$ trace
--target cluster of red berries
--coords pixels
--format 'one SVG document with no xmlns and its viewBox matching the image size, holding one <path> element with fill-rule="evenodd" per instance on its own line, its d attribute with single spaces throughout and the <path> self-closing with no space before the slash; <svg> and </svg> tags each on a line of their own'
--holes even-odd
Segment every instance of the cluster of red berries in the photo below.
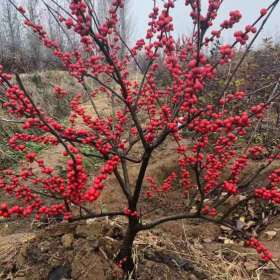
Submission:
<svg viewBox="0 0 280 280">
<path fill-rule="evenodd" d="M 88 201 L 94 201 L 100 196 L 101 192 L 104 188 L 104 182 L 108 177 L 117 167 L 120 161 L 120 158 L 117 156 L 113 156 L 111 159 L 107 160 L 105 164 L 102 168 L 100 174 L 101 175 L 96 176 L 93 181 L 92 186 L 86 193 L 84 196 L 84 199 Z"/>
<path fill-rule="evenodd" d="M 267 109 L 267 105 L 263 103 L 259 103 L 259 104 L 254 106 L 251 108 L 251 112 L 255 114 L 257 118 L 262 118 L 265 111 Z"/>
<path fill-rule="evenodd" d="M 60 215 L 62 215 L 63 216 L 66 211 L 65 210 L 65 205 L 63 204 L 54 204 L 50 206 L 43 206 L 39 208 L 37 214 L 35 215 L 35 219 L 40 221 L 42 216 L 50 217 L 54 217 Z"/>
<path fill-rule="evenodd" d="M 263 188 L 259 188 L 255 190 L 255 196 L 260 199 L 271 202 L 275 204 L 280 204 L 280 191 L 277 189 L 276 188 L 268 189 L 264 187 Z"/>
<path fill-rule="evenodd" d="M 220 26 L 222 27 L 220 28 L 227 29 L 232 28 L 234 24 L 238 23 L 242 17 L 242 16 L 239 10 L 234 10 L 236 11 L 231 11 L 229 15 L 230 17 L 229 19 L 222 22 Z"/>
<path fill-rule="evenodd" d="M 16 9 L 22 14 L 25 14 L 26 12 L 27 11 L 23 8 L 25 7 L 20 6 Z"/>
<path fill-rule="evenodd" d="M 54 93 L 55 93 L 57 97 L 62 98 L 66 96 L 67 96 L 67 92 L 59 86 L 55 86 L 54 89 Z"/>
<path fill-rule="evenodd" d="M 242 45 L 245 45 L 249 38 L 248 32 L 238 31 L 237 30 L 234 34 L 234 36 L 237 42 L 238 42 Z"/>
<path fill-rule="evenodd" d="M 123 266 L 127 260 L 128 258 L 129 257 L 124 257 L 123 259 L 117 262 L 117 266 L 120 268 L 123 268 Z"/>
<path fill-rule="evenodd" d="M 231 168 L 232 176 L 235 178 L 243 171 L 246 166 L 248 162 L 248 158 L 245 154 L 244 156 L 242 156 L 236 159 Z"/>
<path fill-rule="evenodd" d="M 224 64 L 227 63 L 234 57 L 235 53 L 231 46 L 227 44 L 225 45 L 220 46 L 219 50 L 220 50 L 221 57 L 220 64 Z"/>
<path fill-rule="evenodd" d="M 155 196 L 157 192 L 158 193 L 159 192 L 159 188 L 154 178 L 150 176 L 146 176 L 145 179 L 147 181 L 148 187 L 149 188 L 145 193 L 147 198 L 151 198 Z"/>
<path fill-rule="evenodd" d="M 31 142 L 45 144 L 57 145 L 58 143 L 58 139 L 51 135 L 44 135 L 38 136 L 29 134 L 19 133 L 15 133 L 9 140 L 8 142 L 11 147 L 12 148 L 17 151 L 25 151 L 27 142 Z"/>
<path fill-rule="evenodd" d="M 280 186 L 280 168 L 275 169 L 269 176 L 269 179 L 271 183 L 271 185 L 277 187 L 275 186 Z"/>
<path fill-rule="evenodd" d="M 6 108 L 9 113 L 19 116 L 22 116 L 26 114 L 26 113 L 31 115 L 35 113 L 33 105 L 31 104 L 29 99 L 25 96 L 24 92 L 20 89 L 18 85 L 13 85 L 15 86 L 10 87 L 6 92 L 7 101 L 3 103 L 3 107 Z"/>
<path fill-rule="evenodd" d="M 88 180 L 88 176 L 83 166 L 83 160 L 81 155 L 78 154 L 74 156 L 74 159 L 69 159 L 67 162 L 67 191 L 65 192 L 65 196 L 71 198 L 69 199 L 79 205 L 81 203 L 82 199 L 82 194 L 86 186 Z"/>
<path fill-rule="evenodd" d="M 205 165 L 205 174 L 203 177 L 203 178 L 205 182 L 204 190 L 206 194 L 207 194 L 214 189 L 218 184 L 218 179 L 220 178 L 221 172 L 224 166 L 223 161 L 218 157 L 212 154 L 208 154 L 207 157 Z"/>
<path fill-rule="evenodd" d="M 272 253 L 258 240 L 254 238 L 249 239 L 251 240 L 246 241 L 246 246 L 256 249 L 257 253 L 260 254 L 262 260 L 266 262 L 269 262 L 272 258 Z"/>
<path fill-rule="evenodd" d="M 125 215 L 129 217 L 133 217 L 138 218 L 140 217 L 138 213 L 136 212 L 138 211 L 133 211 L 128 208 L 125 208 L 124 211 Z"/>
<path fill-rule="evenodd" d="M 224 191 L 225 189 L 228 193 L 232 194 L 236 194 L 238 191 L 237 186 L 235 182 L 225 181 L 223 185 Z"/>
<path fill-rule="evenodd" d="M 215 208 L 211 208 L 209 205 L 205 205 L 202 210 L 202 212 L 201 210 L 202 214 L 207 215 L 213 217 L 215 217 L 217 214 L 217 210 Z"/>
<path fill-rule="evenodd" d="M 177 176 L 176 172 L 172 172 L 164 181 L 161 187 L 162 191 L 165 192 L 169 191 L 171 189 L 172 185 L 177 177 Z"/>
<path fill-rule="evenodd" d="M 257 146 L 259 145 L 251 147 L 248 150 L 248 152 L 254 157 L 252 158 L 256 158 L 261 155 L 264 154 L 265 150 L 265 148 L 261 146 Z"/>
</svg>

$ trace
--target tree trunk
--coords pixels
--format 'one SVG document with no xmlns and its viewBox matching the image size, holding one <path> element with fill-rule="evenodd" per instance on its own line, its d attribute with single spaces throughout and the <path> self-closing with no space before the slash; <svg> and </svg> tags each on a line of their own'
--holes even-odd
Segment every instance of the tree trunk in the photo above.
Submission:
<svg viewBox="0 0 280 280">
<path fill-rule="evenodd" d="M 116 262 L 121 265 L 122 269 L 127 273 L 133 272 L 134 268 L 134 262 L 132 258 L 132 253 L 133 243 L 137 234 L 137 229 L 138 221 L 134 219 L 129 221 L 129 225 L 126 233 L 120 248 L 120 250 L 116 258 Z"/>
</svg>

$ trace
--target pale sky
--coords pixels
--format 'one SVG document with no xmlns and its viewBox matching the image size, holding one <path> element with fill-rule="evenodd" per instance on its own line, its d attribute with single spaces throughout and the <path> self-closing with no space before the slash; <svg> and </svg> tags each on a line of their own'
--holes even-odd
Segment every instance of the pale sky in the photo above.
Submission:
<svg viewBox="0 0 280 280">
<path fill-rule="evenodd" d="M 266 7 L 274 1 L 272 0 L 225 0 L 219 13 L 219 16 L 217 22 L 221 23 L 224 19 L 228 18 L 229 11 L 238 9 L 242 12 L 243 17 L 239 24 L 235 25 L 235 30 L 240 30 L 242 26 L 253 22 L 259 14 L 259 10 Z M 130 4 L 132 17 L 132 22 L 134 23 L 133 32 L 133 36 L 134 40 L 145 36 L 145 30 L 147 27 L 147 23 L 148 15 L 152 9 L 153 5 L 153 0 L 130 0 Z M 191 23 L 189 15 L 189 9 L 184 6 L 185 0 L 177 0 L 176 6 L 172 14 L 174 21 L 176 32 L 175 31 L 176 36 L 187 33 L 191 33 Z M 280 42 L 280 3 L 275 10 L 273 16 L 269 20 L 264 30 L 261 34 L 261 37 L 274 37 L 272 38 Z M 228 41 L 232 39 L 232 33 L 224 33 L 224 41 Z M 201 1 L 207 3 L 209 0 L 203 0 Z M 158 0 L 159 3 L 163 1 Z"/>
</svg>

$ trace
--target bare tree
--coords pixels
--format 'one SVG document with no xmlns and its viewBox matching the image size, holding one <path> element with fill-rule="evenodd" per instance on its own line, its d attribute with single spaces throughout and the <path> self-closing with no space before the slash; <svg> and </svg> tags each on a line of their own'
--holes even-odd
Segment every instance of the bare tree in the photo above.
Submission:
<svg viewBox="0 0 280 280">
<path fill-rule="evenodd" d="M 129 41 L 131 37 L 132 33 L 132 23 L 130 15 L 130 10 L 129 3 L 131 1 L 127 0 L 129 1 L 125 1 L 124 7 L 122 9 L 121 8 L 119 13 L 120 21 L 119 31 L 122 41 L 122 43 L 120 51 L 120 58 L 123 59 L 124 59 L 126 50 L 126 45 L 129 45 Z"/>
<path fill-rule="evenodd" d="M 20 66 L 19 71 L 28 71 L 36 69 L 41 69 L 49 66 L 53 67 L 57 64 L 53 59 L 50 52 L 40 45 L 38 37 L 21 25 L 22 17 L 11 4 L 9 0 L 0 0 L 0 18 L 1 22 L 0 31 L 0 50 L 1 62 L 9 68 L 9 65 Z M 63 0 L 59 1 L 59 6 L 53 4 L 53 2 L 48 0 L 18 0 L 14 1 L 15 5 L 22 5 L 26 8 L 28 16 L 32 22 L 41 23 L 48 27 L 48 32 L 51 38 L 57 40 L 63 50 L 71 50 L 78 46 L 79 40 L 74 32 L 66 28 L 58 21 L 58 15 L 68 9 L 69 0 Z M 130 13 L 129 0 L 127 0 L 123 9 L 118 11 L 119 23 L 117 27 L 119 35 L 121 38 L 119 56 L 122 60 L 125 56 L 127 47 L 129 44 L 132 28 Z M 97 17 L 97 22 L 102 25 L 109 16 L 109 10 L 113 0 L 101 0 L 97 1 L 91 0 L 86 0 L 87 5 L 93 10 Z"/>
<path fill-rule="evenodd" d="M 39 39 L 31 32 L 27 32 L 27 50 L 29 58 L 31 64 L 34 68 L 38 69 L 41 67 L 42 55 L 41 45 Z M 29 17 L 32 22 L 40 23 L 40 17 L 39 0 L 26 0 L 26 6 Z"/>
<path fill-rule="evenodd" d="M 5 53 L 6 59 L 11 61 L 11 63 L 15 65 L 17 63 L 14 63 L 16 59 L 17 53 L 20 51 L 21 47 L 21 35 L 20 24 L 17 11 L 11 6 L 7 0 L 3 0 L 1 4 L 1 15 L 0 13 L 1 24 L 0 28 L 1 50 L 9 50 L 7 51 L 9 52 L 5 51 Z"/>
</svg>

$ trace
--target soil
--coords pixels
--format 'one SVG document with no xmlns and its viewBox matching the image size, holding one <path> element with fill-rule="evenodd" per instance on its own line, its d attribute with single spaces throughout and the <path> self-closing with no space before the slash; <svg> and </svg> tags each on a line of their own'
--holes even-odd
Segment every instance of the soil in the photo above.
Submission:
<svg viewBox="0 0 280 280">
<path fill-rule="evenodd" d="M 0 279 L 42 280 L 74 279 L 87 280 L 96 279 L 100 280 L 123 279 L 122 270 L 114 264 L 113 260 L 118 250 L 124 231 L 124 219 L 104 220 L 93 220 L 71 224 L 65 223 L 49 226 L 31 233 L 17 234 L 11 234 L 0 237 L 0 260 L 1 264 Z M 245 249 L 242 245 L 237 243 L 227 245 L 219 242 L 219 237 L 223 234 L 220 227 L 207 223 L 197 223 L 193 221 L 177 223 L 170 223 L 150 232 L 144 232 L 139 234 L 135 242 L 134 256 L 137 270 L 137 279 L 168 279 L 172 280 L 179 279 L 199 280 L 206 279 L 249 279 L 274 280 L 279 279 L 279 272 L 272 264 L 264 266 L 259 260 L 254 250 Z M 268 241 L 264 233 L 260 235 L 260 239 L 273 253 L 275 262 L 279 265 L 280 223 L 279 217 L 266 230 L 276 231 L 276 236 Z"/>
</svg>

